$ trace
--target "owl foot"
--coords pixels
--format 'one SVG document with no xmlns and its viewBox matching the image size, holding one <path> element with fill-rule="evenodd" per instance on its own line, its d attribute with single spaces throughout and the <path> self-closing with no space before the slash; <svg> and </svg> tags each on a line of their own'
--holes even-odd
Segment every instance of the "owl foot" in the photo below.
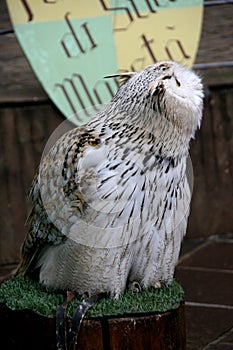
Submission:
<svg viewBox="0 0 233 350">
<path fill-rule="evenodd" d="M 172 280 L 163 280 L 162 282 L 161 280 L 161 285 L 167 288 L 169 288 L 172 282 Z"/>
<path fill-rule="evenodd" d="M 159 280 L 155 282 L 153 286 L 155 289 L 160 289 L 162 286 L 162 284 Z"/>
<path fill-rule="evenodd" d="M 132 281 L 134 282 L 130 282 L 129 286 L 129 290 L 130 290 L 137 293 L 141 292 L 142 289 L 140 284 L 136 281 Z"/>
</svg>

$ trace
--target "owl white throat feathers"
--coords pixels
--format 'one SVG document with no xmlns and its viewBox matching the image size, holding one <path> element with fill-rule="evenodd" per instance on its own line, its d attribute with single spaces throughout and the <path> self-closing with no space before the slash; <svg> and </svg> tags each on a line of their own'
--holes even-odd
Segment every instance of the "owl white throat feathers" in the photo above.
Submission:
<svg viewBox="0 0 233 350">
<path fill-rule="evenodd" d="M 30 229 L 22 247 L 21 258 L 17 274 L 35 274 L 41 283 L 50 288 L 74 291 L 79 294 L 87 293 L 91 295 L 105 292 L 116 298 L 135 282 L 142 288 L 157 287 L 163 282 L 170 283 L 173 279 L 174 271 L 178 258 L 182 239 L 186 231 L 191 195 L 190 183 L 187 177 L 187 160 L 190 141 L 201 122 L 203 102 L 203 88 L 200 78 L 193 72 L 175 62 L 165 61 L 151 65 L 139 72 L 122 74 L 126 79 L 112 100 L 102 112 L 98 113 L 86 125 L 72 129 L 63 135 L 55 144 L 41 162 L 30 192 L 33 205 L 29 220 Z"/>
</svg>

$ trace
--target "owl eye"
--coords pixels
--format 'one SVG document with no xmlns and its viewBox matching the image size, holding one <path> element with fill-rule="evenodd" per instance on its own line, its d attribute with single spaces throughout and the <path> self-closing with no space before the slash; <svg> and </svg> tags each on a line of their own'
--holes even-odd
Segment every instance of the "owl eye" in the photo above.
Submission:
<svg viewBox="0 0 233 350">
<path fill-rule="evenodd" d="M 169 66 L 163 64 L 162 63 L 159 67 L 161 71 L 165 71 L 170 68 L 169 67 Z"/>
<path fill-rule="evenodd" d="M 166 71 L 167 69 L 167 67 L 163 66 L 160 67 L 162 71 Z"/>
</svg>

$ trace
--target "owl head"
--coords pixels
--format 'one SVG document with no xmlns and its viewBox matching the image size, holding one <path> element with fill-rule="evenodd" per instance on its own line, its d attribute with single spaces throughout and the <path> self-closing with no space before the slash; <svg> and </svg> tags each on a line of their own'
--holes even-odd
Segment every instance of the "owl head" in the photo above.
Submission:
<svg viewBox="0 0 233 350">
<path fill-rule="evenodd" d="M 199 76 L 185 67 L 173 61 L 163 61 L 149 66 L 138 72 L 130 72 L 117 74 L 125 80 L 112 101 L 118 106 L 118 108 L 130 113 L 141 111 L 141 118 L 147 118 L 149 114 L 151 124 L 159 118 L 163 118 L 165 122 L 169 122 L 179 133 L 183 133 L 193 137 L 196 130 L 200 125 L 202 116 L 203 100 L 203 86 Z M 142 121 L 147 124 L 148 120 Z M 150 113 L 145 113 L 145 111 L 150 111 Z"/>
</svg>

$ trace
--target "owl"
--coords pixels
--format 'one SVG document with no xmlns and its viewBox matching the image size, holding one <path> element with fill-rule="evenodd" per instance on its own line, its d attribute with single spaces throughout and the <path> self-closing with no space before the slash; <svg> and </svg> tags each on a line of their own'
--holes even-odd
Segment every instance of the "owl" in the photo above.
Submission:
<svg viewBox="0 0 233 350">
<path fill-rule="evenodd" d="M 168 284 L 173 280 L 174 270 L 178 259 L 181 243 L 186 231 L 191 195 L 191 188 L 187 173 L 187 160 L 190 142 L 201 122 L 203 102 L 203 88 L 200 78 L 193 72 L 177 63 L 170 61 L 164 61 L 149 66 L 141 71 L 123 74 L 125 79 L 112 101 L 100 112 L 95 115 L 86 125 L 77 127 L 65 133 L 54 145 L 41 162 L 30 191 L 33 206 L 29 219 L 30 228 L 22 247 L 18 274 L 35 274 L 41 284 L 53 289 L 68 290 L 81 294 L 94 295 L 100 293 L 107 293 L 112 297 L 118 298 L 126 289 L 137 284 L 140 288 L 157 287 L 163 282 Z"/>
</svg>

